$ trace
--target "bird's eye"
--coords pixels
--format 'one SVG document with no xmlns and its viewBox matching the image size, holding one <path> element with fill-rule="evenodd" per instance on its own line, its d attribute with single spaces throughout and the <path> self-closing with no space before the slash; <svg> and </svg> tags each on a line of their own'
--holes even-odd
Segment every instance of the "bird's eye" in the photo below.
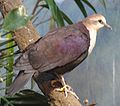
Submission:
<svg viewBox="0 0 120 106">
<path fill-rule="evenodd" d="M 103 24 L 103 21 L 102 20 L 98 20 L 99 23 Z"/>
</svg>

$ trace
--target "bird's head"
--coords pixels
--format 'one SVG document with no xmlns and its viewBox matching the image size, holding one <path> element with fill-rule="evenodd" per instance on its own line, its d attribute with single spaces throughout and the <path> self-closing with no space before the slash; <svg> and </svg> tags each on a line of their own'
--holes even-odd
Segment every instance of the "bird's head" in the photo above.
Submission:
<svg viewBox="0 0 120 106">
<path fill-rule="evenodd" d="M 85 26 L 86 26 L 91 29 L 91 28 L 97 31 L 101 28 L 104 27 L 108 27 L 106 28 L 112 29 L 112 28 L 109 24 L 108 25 L 104 16 L 100 14 L 94 14 L 90 16 L 89 16 L 83 20 L 83 24 L 85 24 Z"/>
</svg>

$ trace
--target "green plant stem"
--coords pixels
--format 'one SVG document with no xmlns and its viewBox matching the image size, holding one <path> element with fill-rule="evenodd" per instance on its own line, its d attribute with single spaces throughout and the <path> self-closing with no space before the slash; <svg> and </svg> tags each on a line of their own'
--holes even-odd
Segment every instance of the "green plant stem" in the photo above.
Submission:
<svg viewBox="0 0 120 106">
<path fill-rule="evenodd" d="M 13 68 L 14 56 L 10 56 L 12 57 L 7 57 L 7 61 L 6 70 L 6 87 L 10 86 L 11 82 L 12 84 L 13 74 Z M 14 48 L 11 48 L 7 50 L 7 54 L 15 53 L 14 52 Z M 8 42 L 10 43 L 6 44 L 7 49 L 8 48 L 14 45 L 14 42 Z M 12 39 L 12 35 L 11 34 L 7 34 L 7 36 L 6 37 L 10 39 L 11 37 Z M 12 73 L 12 74 L 11 75 L 11 73 Z"/>
</svg>

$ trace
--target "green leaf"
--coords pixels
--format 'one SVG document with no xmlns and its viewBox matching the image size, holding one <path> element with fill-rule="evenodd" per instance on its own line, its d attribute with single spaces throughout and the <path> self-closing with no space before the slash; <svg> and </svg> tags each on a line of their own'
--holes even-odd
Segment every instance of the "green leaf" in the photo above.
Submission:
<svg viewBox="0 0 120 106">
<path fill-rule="evenodd" d="M 13 31 L 17 29 L 19 29 L 23 27 L 27 24 L 30 19 L 30 17 L 26 14 L 26 10 L 25 9 L 22 5 L 20 6 L 19 7 L 12 10 L 8 13 L 4 20 L 3 24 L 3 28 L 8 31 Z"/>
<path fill-rule="evenodd" d="M 87 13 L 82 2 L 80 1 L 82 0 L 74 0 L 76 4 L 77 4 L 84 16 L 85 17 L 87 17 Z"/>
<path fill-rule="evenodd" d="M 14 106 L 11 102 L 7 100 L 8 99 L 4 97 L 0 97 L 0 105 L 9 106 Z M 3 103 L 4 103 L 4 104 L 3 105 Z"/>
<path fill-rule="evenodd" d="M 61 13 L 63 17 L 68 24 L 73 24 L 73 23 L 70 19 L 65 13 L 61 11 Z"/>
<path fill-rule="evenodd" d="M 55 21 L 52 17 L 49 24 L 49 30 L 52 30 L 56 28 Z"/>
<path fill-rule="evenodd" d="M 60 27 L 64 26 L 64 21 L 61 13 L 58 7 L 54 1 L 55 0 L 46 0 L 47 3 L 51 12 L 54 19 L 57 23 L 58 27 Z"/>
<path fill-rule="evenodd" d="M 73 24 L 73 23 L 67 15 L 62 11 L 60 11 L 62 16 L 67 23 L 69 24 Z M 49 9 L 48 5 L 46 4 L 42 5 L 39 5 L 45 8 Z"/>
<path fill-rule="evenodd" d="M 39 6 L 49 9 L 48 5 L 46 4 L 43 4 Z"/>
<path fill-rule="evenodd" d="M 21 91 L 22 92 L 15 94 L 17 95 L 12 96 L 8 96 L 2 97 L 1 103 L 3 104 L 0 104 L 4 106 L 6 104 L 13 104 L 10 106 L 14 105 L 17 106 L 21 105 L 19 106 L 28 106 L 26 105 L 31 106 L 51 106 L 48 104 L 48 100 L 45 96 L 31 90 L 25 90 Z"/>
<path fill-rule="evenodd" d="M 88 0 L 81 0 L 86 4 L 96 13 L 97 13 L 95 9 L 92 5 Z"/>
</svg>

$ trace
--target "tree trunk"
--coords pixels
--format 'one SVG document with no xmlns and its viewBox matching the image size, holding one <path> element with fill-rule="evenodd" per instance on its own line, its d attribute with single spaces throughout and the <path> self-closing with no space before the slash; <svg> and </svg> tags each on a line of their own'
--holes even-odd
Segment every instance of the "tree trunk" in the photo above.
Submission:
<svg viewBox="0 0 120 106">
<path fill-rule="evenodd" d="M 37 73 L 33 76 L 33 80 L 34 79 L 38 86 L 45 95 L 46 96 L 48 97 L 48 102 L 49 102 L 51 106 L 82 106 L 79 100 L 74 97 L 74 96 L 69 93 L 68 92 L 68 97 L 65 97 L 65 94 L 61 92 L 60 92 L 53 90 L 57 87 L 62 87 L 61 83 L 62 83 L 56 76 L 48 73 L 42 73 L 42 74 L 38 72 L 39 73 Z M 29 21 L 26 27 L 23 28 L 18 30 L 14 31 L 15 40 L 19 47 L 22 52 L 26 47 L 32 43 L 36 42 L 40 37 L 38 33 L 33 26 L 31 21 Z M 9 11 L 19 6 L 20 5 L 22 5 L 22 2 L 19 0 L 0 0 L 0 10 L 3 16 L 3 18 L 6 16 Z M 54 82 L 56 83 L 53 83 Z"/>
</svg>

